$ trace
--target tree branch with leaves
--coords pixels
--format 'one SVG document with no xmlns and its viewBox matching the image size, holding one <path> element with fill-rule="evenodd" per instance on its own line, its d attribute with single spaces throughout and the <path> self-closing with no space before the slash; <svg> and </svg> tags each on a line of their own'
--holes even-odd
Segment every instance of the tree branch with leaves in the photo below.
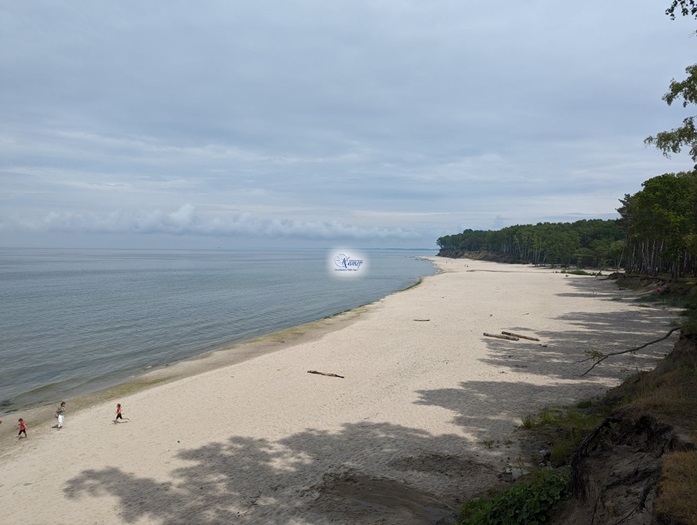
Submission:
<svg viewBox="0 0 697 525">
<path fill-rule="evenodd" d="M 668 158 L 671 154 L 679 153 L 683 147 L 689 147 L 689 152 L 692 159 L 697 162 L 697 131 L 695 127 L 695 116 L 689 116 L 683 120 L 683 125 L 670 131 L 659 132 L 654 136 L 647 137 L 644 142 L 657 148 Z M 687 78 L 681 81 L 672 80 L 670 84 L 670 91 L 663 96 L 663 100 L 670 106 L 676 101 L 682 101 L 682 106 L 686 107 L 690 104 L 697 104 L 697 64 L 686 67 Z"/>
<path fill-rule="evenodd" d="M 670 7 L 664 12 L 673 20 L 675 19 L 676 15 L 676 11 L 677 9 L 682 16 L 692 16 L 697 17 L 697 2 L 694 0 L 673 0 Z"/>
</svg>

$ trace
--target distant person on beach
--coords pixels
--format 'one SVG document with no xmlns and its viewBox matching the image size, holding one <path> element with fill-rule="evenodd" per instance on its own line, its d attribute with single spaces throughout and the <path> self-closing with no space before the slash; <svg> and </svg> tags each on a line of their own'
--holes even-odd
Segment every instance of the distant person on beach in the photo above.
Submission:
<svg viewBox="0 0 697 525">
<path fill-rule="evenodd" d="M 56 411 L 56 416 L 58 420 L 58 422 L 56 426 L 59 431 L 61 429 L 63 425 L 65 412 L 66 408 L 66 403 L 64 400 L 60 405 Z"/>
<path fill-rule="evenodd" d="M 25 438 L 27 438 L 26 428 L 27 428 L 23 418 L 19 418 L 18 421 L 19 432 L 18 433 L 18 438 L 21 439 L 23 433 Z"/>
<path fill-rule="evenodd" d="M 114 423 L 119 423 L 117 422 L 122 421 L 129 420 L 129 418 L 123 418 L 122 412 L 122 408 L 120 403 L 117 403 L 116 410 L 116 417 L 114 421 Z"/>
</svg>

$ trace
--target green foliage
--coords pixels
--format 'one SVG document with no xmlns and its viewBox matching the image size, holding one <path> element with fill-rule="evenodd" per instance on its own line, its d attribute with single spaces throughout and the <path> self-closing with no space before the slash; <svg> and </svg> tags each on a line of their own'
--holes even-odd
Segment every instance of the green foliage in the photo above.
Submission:
<svg viewBox="0 0 697 525">
<path fill-rule="evenodd" d="M 461 233 L 440 237 L 437 242 L 441 249 L 440 254 L 447 256 L 457 256 L 466 252 L 476 252 L 487 253 L 502 261 L 538 264 L 548 264 L 602 267 L 608 265 L 618 266 L 624 246 L 624 235 L 616 220 L 583 220 L 572 223 L 539 223 L 535 225 L 519 225 L 507 227 L 497 231 L 465 230 Z"/>
<path fill-rule="evenodd" d="M 608 414 L 609 406 L 588 401 L 575 407 L 548 408 L 541 411 L 537 417 L 528 417 L 524 419 L 522 427 L 533 432 L 537 440 L 547 443 L 550 453 L 550 462 L 553 467 L 559 467 L 567 464 L 573 451 L 578 447 L 586 435 L 599 424 Z"/>
<path fill-rule="evenodd" d="M 526 429 L 530 429 L 534 428 L 535 424 L 536 424 L 535 419 L 531 416 L 527 416 L 523 418 L 522 423 L 522 428 Z"/>
<path fill-rule="evenodd" d="M 567 465 L 571 455 L 586 435 L 600 423 L 608 414 L 610 406 L 590 400 L 586 400 L 578 403 L 575 407 L 551 408 L 543 409 L 536 417 L 530 416 L 523 419 L 522 427 L 534 433 L 536 441 L 540 440 L 549 444 L 552 466 L 564 466 L 554 470 L 548 469 L 537 471 L 504 492 L 495 493 L 490 496 L 469 501 L 463 506 L 459 525 L 493 525 L 542 524 L 547 523 L 559 504 L 567 497 L 567 488 L 570 474 Z"/>
<path fill-rule="evenodd" d="M 697 133 L 694 123 L 694 116 L 689 116 L 683 120 L 682 126 L 671 130 L 658 133 L 645 139 L 646 145 L 654 145 L 666 156 L 680 152 L 683 147 L 689 147 L 692 159 L 697 161 Z M 669 87 L 669 92 L 664 95 L 663 99 L 670 106 L 676 101 L 680 101 L 683 107 L 697 103 L 697 64 L 686 67 L 687 77 L 681 81 L 672 80 Z"/>
<path fill-rule="evenodd" d="M 564 412 L 560 409 L 544 408 L 540 413 L 538 418 L 537 425 L 549 425 L 556 424 L 564 418 Z"/>
<path fill-rule="evenodd" d="M 575 270 L 570 270 L 562 272 L 563 273 L 573 275 L 594 276 L 595 274 L 596 273 L 591 273 L 584 270 L 581 270 L 577 269 Z"/>
<path fill-rule="evenodd" d="M 554 471 L 550 470 L 540 471 L 533 474 L 529 481 L 519 483 L 507 491 L 490 498 L 475 499 L 466 503 L 462 509 L 460 525 L 523 525 L 542 524 L 546 523 L 559 503 L 566 497 L 569 474 L 568 469 Z"/>
<path fill-rule="evenodd" d="M 669 273 L 673 279 L 692 273 L 697 272 L 697 253 L 694 249 L 694 238 L 697 233 L 697 172 L 682 172 L 675 174 L 669 173 L 649 179 L 642 184 L 643 189 L 632 196 L 626 194 L 618 211 L 622 217 L 620 224 L 627 234 L 627 258 L 625 266 L 627 272 L 656 276 L 660 273 Z"/>
<path fill-rule="evenodd" d="M 632 250 L 635 255 L 629 271 L 647 273 L 669 270 L 674 280 L 688 272 L 697 273 L 697 177 L 697 171 L 664 175 L 647 180 L 642 191 L 632 196 L 627 195 L 619 211 L 633 245 Z M 667 157 L 687 147 L 693 160 L 697 162 L 697 129 L 695 125 L 695 116 L 688 116 L 683 120 L 682 125 L 669 131 L 660 132 L 645 139 L 646 144 L 653 145 Z M 680 81 L 672 80 L 668 91 L 663 98 L 669 106 L 678 100 L 684 108 L 697 103 L 697 63 L 686 68 L 687 77 Z M 683 16 L 697 15 L 697 7 L 692 0 L 675 0 L 665 12 L 673 19 L 677 8 Z"/>
<path fill-rule="evenodd" d="M 679 13 L 683 16 L 693 16 L 697 17 L 697 6 L 694 0 L 673 0 L 669 8 L 665 12 L 671 19 L 675 19 L 675 14 L 676 9 L 679 9 Z"/>
<path fill-rule="evenodd" d="M 599 351 L 595 350 L 588 350 L 583 353 L 586 355 L 590 358 L 594 359 L 598 359 L 603 358 L 605 354 Z"/>
<path fill-rule="evenodd" d="M 550 458 L 549 460 L 551 465 L 565 465 L 573 453 L 580 444 L 585 434 L 578 434 L 578 439 L 561 441 L 552 446 L 550 452 Z"/>
</svg>

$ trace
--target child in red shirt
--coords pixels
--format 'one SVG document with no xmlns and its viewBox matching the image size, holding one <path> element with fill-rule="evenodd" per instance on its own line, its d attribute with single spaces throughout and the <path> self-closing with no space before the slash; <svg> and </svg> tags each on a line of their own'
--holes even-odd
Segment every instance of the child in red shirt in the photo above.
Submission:
<svg viewBox="0 0 697 525">
<path fill-rule="evenodd" d="M 23 433 L 25 438 L 27 437 L 26 429 L 26 425 L 23 419 L 19 418 L 18 422 L 19 422 L 18 426 L 19 426 L 18 438 L 21 439 Z"/>
</svg>

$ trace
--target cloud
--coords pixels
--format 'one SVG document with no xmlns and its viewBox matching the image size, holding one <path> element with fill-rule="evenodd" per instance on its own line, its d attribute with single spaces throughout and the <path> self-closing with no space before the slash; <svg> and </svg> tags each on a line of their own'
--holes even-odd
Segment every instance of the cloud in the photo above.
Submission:
<svg viewBox="0 0 697 525">
<path fill-rule="evenodd" d="M 198 214 L 192 205 L 186 204 L 169 214 L 158 210 L 131 213 L 121 212 L 98 213 L 51 212 L 42 217 L 32 220 L 24 218 L 0 217 L 0 230 L 22 232 L 99 233 L 106 234 L 153 234 L 256 237 L 336 240 L 341 239 L 355 240 L 374 239 L 417 239 L 421 237 L 417 232 L 404 229 L 374 228 L 364 228 L 345 224 L 338 221 L 304 221 L 269 219 L 260 218 L 248 213 L 234 214 L 212 217 L 205 217 Z"/>
<path fill-rule="evenodd" d="M 671 78 L 679 78 L 693 58 L 688 38 L 694 31 L 694 20 L 668 20 L 660 6 L 627 0 L 556 4 L 546 0 L 487 2 L 399 0 L 208 1 L 205 8 L 184 2 L 100 2 L 9 2 L 0 19 L 0 113 L 0 206 L 5 243 L 16 242 L 10 231 L 117 232 L 136 235 L 239 235 L 364 238 L 426 239 L 461 227 L 488 227 L 558 218 L 611 216 L 623 194 L 637 191 L 647 177 L 693 167 L 684 154 L 668 161 L 642 143 L 646 136 L 676 126 L 686 114 L 682 107 L 667 107 L 661 99 Z"/>
</svg>

